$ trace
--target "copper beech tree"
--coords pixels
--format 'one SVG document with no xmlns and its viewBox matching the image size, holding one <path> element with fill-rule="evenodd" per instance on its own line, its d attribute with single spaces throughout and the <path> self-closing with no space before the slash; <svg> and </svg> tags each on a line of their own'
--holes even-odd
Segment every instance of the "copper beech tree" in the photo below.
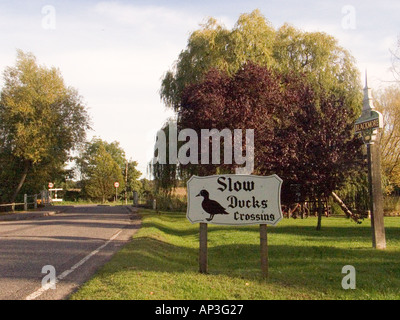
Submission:
<svg viewBox="0 0 400 320">
<path fill-rule="evenodd" d="M 346 177 L 354 170 L 359 170 L 362 161 L 361 141 L 353 135 L 353 123 L 354 115 L 345 103 L 343 96 L 321 90 L 317 94 L 305 75 L 292 73 L 281 74 L 266 67 L 248 63 L 232 76 L 214 69 L 207 73 L 203 81 L 186 87 L 183 93 L 181 104 L 178 114 L 178 125 L 183 128 L 191 128 L 199 131 L 203 129 L 255 129 L 255 174 L 265 175 L 277 173 L 284 181 L 283 201 L 287 203 L 293 201 L 290 186 L 294 184 L 301 185 L 302 199 L 309 198 L 319 199 L 329 195 L 343 184 Z M 232 165 L 210 165 L 197 168 L 187 166 L 187 170 L 195 170 L 201 174 L 210 174 L 233 171 Z M 221 157 L 223 153 L 223 143 L 221 143 Z"/>
</svg>

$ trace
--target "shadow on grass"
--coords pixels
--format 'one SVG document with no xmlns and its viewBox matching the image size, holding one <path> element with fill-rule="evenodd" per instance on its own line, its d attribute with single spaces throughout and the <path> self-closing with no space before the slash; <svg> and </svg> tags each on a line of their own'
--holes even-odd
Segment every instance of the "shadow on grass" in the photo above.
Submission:
<svg viewBox="0 0 400 320">
<path fill-rule="evenodd" d="M 368 246 L 371 238 L 371 229 L 368 220 L 362 225 L 353 224 L 349 221 L 347 226 L 340 218 L 333 221 L 321 231 L 316 231 L 312 222 L 295 225 L 282 225 L 268 228 L 270 237 L 269 254 L 269 282 L 282 287 L 290 287 L 292 292 L 321 292 L 343 297 L 344 291 L 340 284 L 344 276 L 341 272 L 344 265 L 353 265 L 357 272 L 357 291 L 353 297 L 360 298 L 357 294 L 362 293 L 366 298 L 372 291 L 374 297 L 400 297 L 400 269 L 398 265 L 400 258 L 400 248 L 394 246 L 389 250 L 383 251 L 375 250 Z M 199 269 L 198 258 L 199 253 L 197 240 L 199 235 L 198 225 L 181 224 L 184 218 L 177 215 L 163 216 L 159 222 L 156 215 L 152 221 L 144 221 L 142 227 L 148 232 L 140 237 L 135 237 L 133 241 L 117 254 L 114 259 L 100 272 L 104 275 L 127 271 L 140 272 L 153 272 L 173 277 L 177 274 L 197 274 Z M 210 275 L 220 275 L 229 279 L 261 282 L 259 234 L 257 226 L 226 227 L 213 225 L 209 227 L 208 269 Z M 400 244 L 400 227 L 396 227 L 397 221 L 392 220 L 386 230 L 387 238 Z M 184 242 L 187 237 L 188 244 Z"/>
<path fill-rule="evenodd" d="M 347 249 L 324 246 L 308 246 L 272 245 L 269 248 L 269 267 L 270 281 L 279 285 L 294 287 L 306 291 L 336 291 L 342 293 L 341 281 L 344 276 L 341 272 L 344 265 L 352 265 L 356 268 L 358 276 L 357 281 L 358 288 L 363 288 L 368 291 L 374 289 L 384 292 L 396 292 L 400 295 L 400 270 L 397 265 L 400 260 L 400 251 L 379 251 L 371 249 Z M 128 270 L 169 273 L 197 273 L 199 268 L 198 261 L 198 249 L 182 246 L 173 245 L 150 237 L 139 237 L 121 251 L 104 272 L 109 273 Z M 209 275 L 222 275 L 230 278 L 243 279 L 253 281 L 261 281 L 260 270 L 260 249 L 258 245 L 246 244 L 224 244 L 210 247 L 208 252 L 209 266 Z"/>
<path fill-rule="evenodd" d="M 317 231 L 315 226 L 306 226 L 302 225 L 294 226 L 286 226 L 268 227 L 268 234 L 274 234 L 304 236 L 313 238 L 326 239 L 344 239 L 349 241 L 363 237 L 367 239 L 371 238 L 371 233 L 370 222 L 366 221 L 363 225 L 356 225 L 349 221 L 349 226 L 343 227 L 338 227 L 334 226 L 324 227 L 319 231 Z M 143 228 L 154 228 L 159 230 L 166 234 L 174 236 L 195 236 L 199 234 L 198 227 L 194 228 L 187 228 L 183 229 L 179 227 L 168 227 L 161 223 L 149 222 L 143 222 Z M 399 221 L 399 227 L 385 227 L 387 238 L 393 240 L 400 241 L 400 218 Z M 243 233 L 252 232 L 258 232 L 258 226 L 240 226 L 235 228 L 235 232 Z M 226 226 L 216 226 L 214 225 L 208 228 L 208 234 L 216 233 L 220 231 L 227 231 L 232 230 L 232 227 Z"/>
</svg>

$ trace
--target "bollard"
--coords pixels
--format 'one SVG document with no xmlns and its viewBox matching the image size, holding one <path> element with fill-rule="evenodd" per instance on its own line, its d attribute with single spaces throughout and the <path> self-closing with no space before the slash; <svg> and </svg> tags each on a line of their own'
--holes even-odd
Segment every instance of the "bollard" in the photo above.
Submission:
<svg viewBox="0 0 400 320">
<path fill-rule="evenodd" d="M 34 209 L 37 209 L 37 203 L 38 197 L 36 193 L 34 196 Z"/>
<path fill-rule="evenodd" d="M 153 210 L 156 210 L 157 208 L 157 202 L 155 198 L 153 201 Z"/>
</svg>

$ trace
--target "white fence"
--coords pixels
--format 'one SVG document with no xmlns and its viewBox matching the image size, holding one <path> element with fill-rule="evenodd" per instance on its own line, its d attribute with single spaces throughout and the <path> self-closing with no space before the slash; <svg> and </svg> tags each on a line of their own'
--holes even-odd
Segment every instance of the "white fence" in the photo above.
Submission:
<svg viewBox="0 0 400 320">
<path fill-rule="evenodd" d="M 33 205 L 33 209 L 37 209 L 39 200 L 40 198 L 40 204 L 42 205 L 46 205 L 51 203 L 51 198 L 49 192 L 45 190 L 46 191 L 43 191 L 39 194 L 32 195 L 30 196 L 26 194 L 24 194 L 24 202 L 22 203 L 1 204 L 0 203 L 0 207 L 11 207 L 11 211 L 15 211 L 16 206 L 23 206 L 23 210 L 26 211 L 28 210 L 28 205 Z M 31 201 L 33 200 L 33 202 L 29 202 L 28 203 L 28 199 L 32 199 Z"/>
</svg>

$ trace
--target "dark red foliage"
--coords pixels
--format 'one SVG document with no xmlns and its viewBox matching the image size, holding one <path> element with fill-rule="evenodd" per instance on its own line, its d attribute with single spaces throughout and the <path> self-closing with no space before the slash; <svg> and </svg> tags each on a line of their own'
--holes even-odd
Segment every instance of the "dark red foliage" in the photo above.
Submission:
<svg viewBox="0 0 400 320">
<path fill-rule="evenodd" d="M 247 64 L 232 77 L 215 70 L 210 71 L 203 82 L 187 87 L 184 92 L 179 113 L 179 127 L 196 129 L 199 133 L 201 129 L 255 129 L 255 174 L 266 175 L 276 173 L 284 180 L 287 193 L 291 184 L 301 184 L 304 196 L 329 194 L 341 184 L 349 173 L 359 164 L 361 142 L 352 135 L 353 127 L 352 118 L 342 98 L 321 90 L 316 94 L 303 75 L 294 74 L 282 75 L 265 67 L 258 66 L 254 64 Z M 196 170 L 204 174 L 214 174 L 217 167 L 209 165 Z M 226 170 L 233 170 L 232 166 L 218 166 Z"/>
</svg>

